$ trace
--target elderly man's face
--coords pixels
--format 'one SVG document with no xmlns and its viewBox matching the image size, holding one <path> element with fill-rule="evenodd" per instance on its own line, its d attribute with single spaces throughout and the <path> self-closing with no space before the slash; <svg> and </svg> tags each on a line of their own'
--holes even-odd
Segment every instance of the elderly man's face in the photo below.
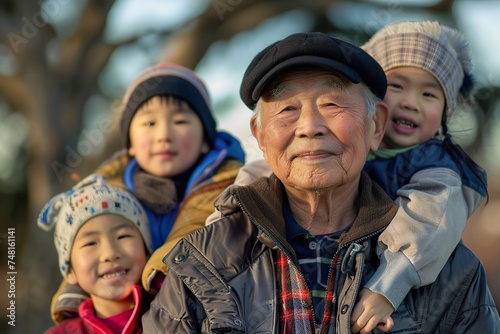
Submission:
<svg viewBox="0 0 500 334">
<path fill-rule="evenodd" d="M 385 105 L 378 105 L 378 109 L 382 109 L 382 116 L 368 119 L 366 101 L 362 87 L 340 78 L 331 72 L 320 70 L 305 70 L 288 74 L 278 79 L 278 84 L 271 84 L 273 91 L 262 96 L 261 107 L 261 126 L 252 121 L 252 131 L 258 142 L 271 169 L 287 188 L 291 187 L 301 190 L 317 191 L 352 183 L 357 181 L 370 149 L 376 150 L 383 134 L 387 112 Z"/>
</svg>

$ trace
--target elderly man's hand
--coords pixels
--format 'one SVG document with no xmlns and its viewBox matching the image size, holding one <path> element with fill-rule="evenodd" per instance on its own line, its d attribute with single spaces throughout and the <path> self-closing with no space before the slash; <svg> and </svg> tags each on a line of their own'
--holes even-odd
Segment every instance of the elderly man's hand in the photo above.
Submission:
<svg viewBox="0 0 500 334">
<path fill-rule="evenodd" d="M 353 333 L 357 333 L 366 334 L 371 332 L 375 327 L 384 332 L 388 331 L 393 327 L 394 322 L 390 315 L 395 311 L 391 303 L 383 295 L 373 292 L 368 289 L 362 289 L 360 293 L 360 298 L 358 302 L 355 306 L 351 318 L 351 329 Z"/>
</svg>

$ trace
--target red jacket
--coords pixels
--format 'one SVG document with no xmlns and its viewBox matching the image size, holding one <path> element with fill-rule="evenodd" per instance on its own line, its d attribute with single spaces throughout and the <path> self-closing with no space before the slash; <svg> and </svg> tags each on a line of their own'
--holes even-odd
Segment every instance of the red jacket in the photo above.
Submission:
<svg viewBox="0 0 500 334">
<path fill-rule="evenodd" d="M 77 334 L 114 334 L 111 330 L 102 323 L 99 318 L 95 316 L 95 312 L 92 301 L 90 298 L 81 303 L 79 310 L 79 317 L 68 319 L 55 326 L 48 329 L 44 334 L 62 334 L 66 333 Z M 121 333 L 124 334 L 139 334 L 143 333 L 142 329 L 141 320 L 142 315 L 147 309 L 152 298 L 148 298 L 150 295 L 143 291 L 139 285 L 134 285 L 132 292 L 134 298 L 135 306 L 133 310 L 132 315 Z M 143 299 L 143 292 L 146 298 Z"/>
</svg>

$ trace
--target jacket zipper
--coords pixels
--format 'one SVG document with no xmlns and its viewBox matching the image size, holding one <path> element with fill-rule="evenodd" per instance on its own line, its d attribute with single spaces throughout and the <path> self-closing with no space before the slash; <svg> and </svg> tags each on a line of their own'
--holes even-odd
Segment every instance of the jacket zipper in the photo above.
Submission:
<svg viewBox="0 0 500 334">
<path fill-rule="evenodd" d="M 266 230 L 262 225 L 257 223 L 253 217 L 249 212 L 245 210 L 244 206 L 236 195 L 233 195 L 238 204 L 242 211 L 249 219 L 249 220 L 271 239 L 274 243 L 283 253 L 288 260 L 295 268 L 299 274 L 304 283 L 306 282 L 305 278 L 288 254 L 288 253 L 279 242 L 275 239 L 273 235 Z M 310 306 L 309 306 L 312 312 L 313 318 L 313 325 L 314 323 L 314 309 L 311 297 L 311 302 Z M 307 283 L 305 287 L 309 293 L 309 296 L 311 296 Z M 311 329 L 314 330 L 314 328 Z"/>
<path fill-rule="evenodd" d="M 301 271 L 297 267 L 284 248 L 276 239 L 272 234 L 267 231 L 262 225 L 257 223 L 251 214 L 247 211 L 237 195 L 233 194 L 233 198 L 237 201 L 238 205 L 242 211 L 249 219 L 254 225 L 260 228 L 262 232 L 266 234 L 283 253 L 288 260 L 295 268 L 304 282 L 306 281 Z M 387 227 L 385 226 L 374 231 L 362 237 L 347 243 L 341 247 L 338 248 L 333 258 L 337 257 L 340 251 L 346 247 L 354 243 L 360 243 L 363 241 L 368 239 L 384 230 Z M 331 274 L 335 271 L 333 262 L 330 268 L 327 282 L 329 282 Z M 310 306 L 313 316 L 313 322 L 315 325 L 314 318 L 314 307 L 312 301 Z M 306 283 L 306 287 L 309 293 L 310 298 L 311 297 L 310 293 L 309 288 Z M 355 251 L 355 250 L 359 251 L 360 247 L 359 249 L 352 249 L 351 253 Z M 333 291 L 333 292 L 335 296 L 335 291 Z"/>
</svg>

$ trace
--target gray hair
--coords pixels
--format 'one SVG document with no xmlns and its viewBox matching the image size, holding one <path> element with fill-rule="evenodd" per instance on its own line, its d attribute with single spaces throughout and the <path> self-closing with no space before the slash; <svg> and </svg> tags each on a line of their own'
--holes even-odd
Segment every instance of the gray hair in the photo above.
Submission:
<svg viewBox="0 0 500 334">
<path fill-rule="evenodd" d="M 374 116 L 376 112 L 376 108 L 377 102 L 382 101 L 363 83 L 361 83 L 366 104 L 367 114 L 369 118 Z M 251 121 L 254 121 L 256 126 L 260 129 L 262 125 L 261 121 L 262 101 L 262 97 L 260 97 L 254 107 L 252 116 Z M 278 85 L 277 87 L 269 92 L 271 96 L 278 96 L 283 93 L 287 88 L 283 85 Z"/>
</svg>

